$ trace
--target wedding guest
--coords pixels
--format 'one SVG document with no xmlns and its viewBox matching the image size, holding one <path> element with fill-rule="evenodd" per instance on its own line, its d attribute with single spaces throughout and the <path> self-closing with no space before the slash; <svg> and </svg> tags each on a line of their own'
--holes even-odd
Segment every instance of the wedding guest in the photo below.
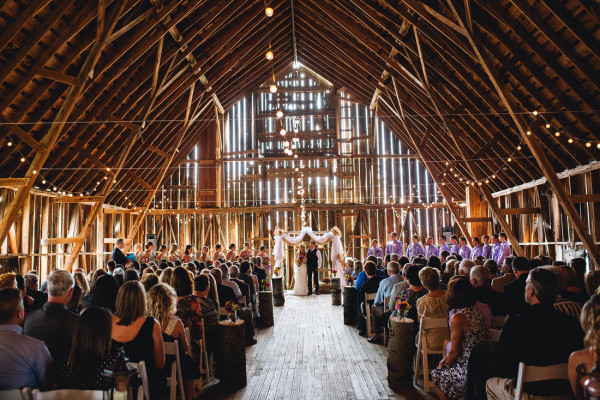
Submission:
<svg viewBox="0 0 600 400">
<path fill-rule="evenodd" d="M 555 274 L 557 278 L 558 293 L 553 305 L 556 310 L 573 317 L 579 320 L 581 312 L 582 306 L 578 303 L 564 297 L 564 295 L 566 292 L 566 281 L 565 276 L 561 267 L 555 266 L 543 266 L 542 268 L 549 270 Z"/>
<path fill-rule="evenodd" d="M 138 271 L 137 270 L 133 268 L 130 268 L 126 270 L 124 276 L 124 282 L 133 281 L 138 281 L 140 280 L 140 276 Z"/>
<path fill-rule="evenodd" d="M 396 298 L 400 298 L 403 291 L 410 287 L 406 275 L 408 268 L 413 265 L 407 262 L 402 265 L 402 263 L 399 264 L 402 268 L 402 280 L 394 285 L 390 295 L 390 301 L 388 304 L 388 308 L 391 312 L 394 310 Z M 408 260 L 404 256 L 402 261 Z"/>
<path fill-rule="evenodd" d="M 504 316 L 505 312 L 503 304 L 502 297 L 499 293 L 492 291 L 491 286 L 491 275 L 488 269 L 483 266 L 474 266 L 471 270 L 469 275 L 470 281 L 475 291 L 476 300 L 481 303 L 487 304 L 490 308 L 492 315 L 497 316 Z"/>
<path fill-rule="evenodd" d="M 24 334 L 35 338 L 44 341 L 54 359 L 59 359 L 64 358 L 69 354 L 74 331 L 79 318 L 79 316 L 69 311 L 66 306 L 72 295 L 74 284 L 74 280 L 72 276 L 68 271 L 62 270 L 54 270 L 47 279 L 48 285 L 48 302 L 40 309 L 34 311 L 27 315 L 24 326 Z"/>
<path fill-rule="evenodd" d="M 383 258 L 383 251 L 378 245 L 378 241 L 377 239 L 373 239 L 371 243 L 371 247 L 369 249 L 367 253 L 367 257 L 372 256 L 379 257 Z"/>
<path fill-rule="evenodd" d="M 175 261 L 179 261 L 181 256 L 180 251 L 179 245 L 175 243 L 173 243 L 169 254 L 168 261 L 174 262 Z"/>
<path fill-rule="evenodd" d="M 128 281 L 119 290 L 116 302 L 116 311 L 112 319 L 112 331 L 111 335 L 114 345 L 118 348 L 123 348 L 126 356 L 133 362 L 138 363 L 143 360 L 146 366 L 152 399 L 160 399 L 164 390 L 165 382 L 160 371 L 164 368 L 165 360 L 164 346 L 159 322 L 153 318 L 147 316 L 147 304 L 145 290 L 139 281 Z"/>
<path fill-rule="evenodd" d="M 253 304 L 255 304 L 255 300 L 257 288 L 254 280 L 252 277 L 252 267 L 249 261 L 243 260 L 239 267 L 240 271 L 239 278 L 250 287 L 250 293 L 251 299 L 247 299 Z"/>
<path fill-rule="evenodd" d="M 428 293 L 427 289 L 424 288 L 421 281 L 419 277 L 419 273 L 422 267 L 416 265 L 412 265 L 407 268 L 406 274 L 406 278 L 410 287 L 402 291 L 401 296 L 402 301 L 406 301 L 410 305 L 410 309 L 407 314 L 407 317 L 416 320 L 417 316 L 416 306 L 417 300 Z"/>
<path fill-rule="evenodd" d="M 215 249 L 215 251 L 212 258 L 213 262 L 218 260 L 222 258 L 223 257 L 222 248 L 221 244 L 216 244 Z"/>
<path fill-rule="evenodd" d="M 582 384 L 583 380 L 578 380 L 577 368 L 582 363 L 587 373 L 597 364 L 598 351 L 600 348 L 600 294 L 592 295 L 592 296 L 582 309 L 580 321 L 585 335 L 584 340 L 585 347 L 581 350 L 575 351 L 569 356 L 568 367 L 569 379 L 573 394 L 577 400 L 582 400 Z"/>
<path fill-rule="evenodd" d="M 513 272 L 512 264 L 515 257 L 510 256 L 505 259 L 503 264 L 501 268 L 502 272 L 502 276 L 498 278 L 493 279 L 491 284 L 492 290 L 500 293 L 504 293 L 504 287 L 508 284 L 516 280 L 516 276 Z M 494 263 L 496 262 L 493 260 L 487 260 Z"/>
<path fill-rule="evenodd" d="M 177 315 L 186 327 L 190 328 L 192 336 L 197 339 L 201 339 L 202 335 L 202 316 L 199 303 L 192 295 L 193 287 L 193 281 L 186 269 L 182 267 L 177 267 L 173 272 L 171 279 L 170 285 L 175 291 L 177 295 Z"/>
<path fill-rule="evenodd" d="M 588 273 L 585 278 L 585 284 L 587 292 L 591 295 L 598 294 L 600 294 L 598 290 L 600 286 L 600 270 L 593 270 Z"/>
<path fill-rule="evenodd" d="M 174 268 L 172 267 L 166 267 L 168 268 L 164 269 L 160 277 L 160 282 L 170 284 L 173 271 L 174 271 Z"/>
<path fill-rule="evenodd" d="M 363 271 L 363 265 L 361 261 L 360 260 L 356 260 L 354 264 L 354 269 L 351 276 L 354 279 L 356 279 L 359 274 Z"/>
<path fill-rule="evenodd" d="M 499 364 L 501 377 L 488 378 L 486 386 L 487 395 L 489 400 L 513 398 L 519 362 L 539 366 L 559 364 L 567 362 L 571 353 L 582 348 L 584 334 L 579 323 L 576 319 L 554 309 L 553 304 L 558 293 L 558 280 L 556 275 L 548 269 L 537 267 L 527 274 L 524 296 L 531 307 L 521 315 L 514 316 L 508 319 L 503 329 L 498 346 Z M 555 399 L 570 399 L 571 388 L 568 381 L 556 380 L 524 382 L 523 391 L 529 396 L 551 396 Z M 513 263 L 513 267 L 519 262 L 518 256 Z"/>
<path fill-rule="evenodd" d="M 24 277 L 26 288 L 27 286 L 27 295 L 32 297 L 34 301 L 32 308 L 32 310 L 41 308 L 48 298 L 47 294 L 40 291 L 38 289 L 39 278 L 37 274 L 27 273 Z"/>
<path fill-rule="evenodd" d="M 435 255 L 432 255 L 432 256 L 428 258 L 426 266 L 428 266 L 437 269 L 440 274 L 443 272 L 440 259 Z"/>
<path fill-rule="evenodd" d="M 240 298 L 243 296 L 238 284 L 235 282 L 230 281 L 229 270 L 229 269 L 226 264 L 222 264 L 218 267 L 221 271 L 221 280 L 220 284 L 230 287 L 234 291 L 236 298 Z"/>
<path fill-rule="evenodd" d="M 387 322 L 391 313 L 387 309 L 387 305 L 385 302 L 386 297 L 390 297 L 395 284 L 403 280 L 401 273 L 399 262 L 392 261 L 387 264 L 387 271 L 388 277 L 380 281 L 372 311 L 376 321 L 376 332 L 379 332 L 379 328 L 386 326 Z M 375 335 L 374 337 L 369 339 L 369 342 L 375 343 L 379 343 L 380 339 L 379 335 Z"/>
<path fill-rule="evenodd" d="M 79 314 L 83 308 L 82 303 L 83 295 L 83 291 L 79 285 L 74 285 L 73 290 L 71 297 L 67 303 L 66 306 L 69 311 L 75 314 Z"/>
<path fill-rule="evenodd" d="M 70 354 L 67 358 L 54 360 L 50 366 L 47 373 L 49 385 L 54 389 L 101 390 L 107 391 L 111 388 L 102 375 L 104 369 L 109 368 L 116 360 L 118 356 L 118 351 L 111 351 L 112 315 L 107 309 L 99 307 L 92 307 L 83 311 L 74 332 Z"/>
<path fill-rule="evenodd" d="M 73 276 L 75 283 L 75 285 L 79 286 L 82 290 L 83 294 L 85 294 L 89 293 L 90 289 L 87 279 L 83 273 L 81 272 L 75 272 L 74 271 Z"/>
<path fill-rule="evenodd" d="M 506 309 L 508 315 L 512 316 L 523 313 L 528 311 L 530 307 L 528 303 L 526 303 L 524 298 L 526 283 L 529 273 L 530 268 L 528 259 L 524 257 L 516 257 L 512 263 L 512 267 L 515 274 L 516 280 L 505 285 L 504 288 L 504 301 Z"/>
<path fill-rule="evenodd" d="M 451 341 L 450 350 L 440 362 L 437 368 L 431 372 L 432 378 L 436 387 L 436 392 L 440 400 L 457 399 L 465 395 L 467 386 L 467 373 L 469 358 L 474 347 L 480 343 L 487 343 L 489 339 L 489 332 L 485 325 L 484 317 L 476 306 L 475 291 L 467 278 L 460 278 L 449 281 L 446 297 L 449 308 L 457 310 L 450 320 Z"/>
<path fill-rule="evenodd" d="M 17 288 L 5 288 L 0 290 L 0 390 L 12 390 L 26 387 L 35 388 L 44 386 L 46 369 L 52 360 L 50 353 L 43 341 L 22 334 L 21 325 L 25 316 L 22 294 Z"/>
<path fill-rule="evenodd" d="M 367 277 L 366 282 L 362 285 L 357 297 L 358 305 L 358 310 L 362 310 L 359 316 L 359 334 L 362 336 L 366 336 L 366 307 L 370 307 L 372 303 L 367 303 L 365 299 L 365 295 L 368 294 L 376 293 L 383 278 L 377 275 L 377 268 L 375 263 L 368 261 L 370 262 L 365 263 L 364 271 Z"/>
<path fill-rule="evenodd" d="M 113 312 L 115 311 L 115 305 L 119 287 L 116 277 L 107 274 L 98 278 L 95 284 L 88 295 L 86 295 L 82 301 L 84 308 L 93 307 L 103 307 Z"/>
<path fill-rule="evenodd" d="M 569 263 L 569 267 L 567 267 L 569 272 L 569 284 L 567 287 L 567 292 L 564 296 L 583 305 L 587 301 L 592 293 L 587 293 L 585 282 L 585 273 L 587 268 L 585 259 L 579 257 L 575 257 Z"/>
<path fill-rule="evenodd" d="M 256 261 L 257 263 L 253 265 L 252 270 L 252 274 L 257 277 L 258 282 L 262 282 L 262 281 L 267 279 L 267 272 L 265 268 L 264 269 L 260 258 L 257 258 Z"/>
<path fill-rule="evenodd" d="M 218 305 L 211 299 L 209 295 L 213 286 L 211 278 L 213 277 L 208 274 L 202 274 L 194 277 L 194 289 L 193 296 L 197 298 L 201 308 L 202 315 L 203 315 L 206 344 L 207 353 L 212 354 L 219 350 L 220 339 L 218 329 L 219 316 L 218 315 Z"/>
<path fill-rule="evenodd" d="M 492 280 L 497 278 L 499 276 L 498 273 L 498 266 L 494 260 L 489 259 L 484 261 L 483 266 L 484 266 L 490 271 L 490 275 Z"/>
<path fill-rule="evenodd" d="M 437 269 L 429 267 L 425 267 L 419 271 L 419 278 L 421 279 L 423 286 L 428 292 L 425 296 L 420 297 L 417 301 L 416 307 L 419 320 L 424 317 L 429 318 L 448 318 L 449 307 L 446 301 L 446 291 L 440 289 L 440 275 Z M 443 350 L 444 341 L 450 337 L 450 332 L 449 328 L 434 328 L 425 331 L 425 336 L 427 340 L 427 345 L 430 350 Z"/>
<path fill-rule="evenodd" d="M 398 236 L 396 232 L 392 232 L 390 235 L 390 241 L 386 244 L 385 255 L 397 254 L 397 255 L 401 256 L 403 253 L 403 249 L 402 242 L 398 240 Z"/>
<path fill-rule="evenodd" d="M 464 260 L 460 261 L 458 271 L 458 275 L 462 275 L 468 277 L 469 277 L 471 269 L 475 266 L 474 262 L 468 259 L 462 259 Z"/>
<path fill-rule="evenodd" d="M 149 274 L 144 274 L 141 280 L 142 285 L 143 285 L 146 292 L 147 294 L 151 288 L 156 285 L 159 284 L 159 279 L 157 275 L 153 273 L 147 273 Z"/>
</svg>

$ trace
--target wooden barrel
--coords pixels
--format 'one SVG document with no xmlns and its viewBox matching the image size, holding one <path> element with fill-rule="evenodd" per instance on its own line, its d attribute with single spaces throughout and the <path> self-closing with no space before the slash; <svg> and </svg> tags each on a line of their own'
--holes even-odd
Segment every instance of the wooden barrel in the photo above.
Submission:
<svg viewBox="0 0 600 400">
<path fill-rule="evenodd" d="M 269 327 L 274 325 L 273 308 L 273 292 L 267 291 L 260 291 L 259 294 L 259 303 L 260 321 L 260 325 L 264 327 Z"/>
<path fill-rule="evenodd" d="M 341 293 L 340 278 L 336 277 L 334 277 L 330 279 L 331 291 L 332 305 L 341 305 Z"/>
<path fill-rule="evenodd" d="M 247 382 L 246 367 L 245 342 L 245 328 L 243 320 L 239 319 L 233 324 L 229 320 L 219 321 L 219 333 L 222 345 L 222 368 L 225 373 L 219 374 L 219 378 L 224 387 L 239 389 L 246 386 Z"/>
<path fill-rule="evenodd" d="M 413 387 L 413 356 L 415 351 L 414 328 L 414 321 L 408 317 L 401 320 L 397 317 L 390 317 L 390 326 L 388 348 L 388 358 L 387 362 L 388 370 L 388 382 L 391 389 L 398 392 L 407 390 Z"/>
<path fill-rule="evenodd" d="M 357 292 L 355 286 L 346 286 L 344 292 L 344 301 L 343 305 L 344 323 L 346 325 L 357 325 L 357 311 L 356 307 L 357 299 Z"/>
<path fill-rule="evenodd" d="M 271 280 L 272 282 L 274 305 L 275 307 L 284 306 L 285 302 L 284 292 L 283 285 L 283 278 L 281 277 L 273 277 Z"/>
</svg>

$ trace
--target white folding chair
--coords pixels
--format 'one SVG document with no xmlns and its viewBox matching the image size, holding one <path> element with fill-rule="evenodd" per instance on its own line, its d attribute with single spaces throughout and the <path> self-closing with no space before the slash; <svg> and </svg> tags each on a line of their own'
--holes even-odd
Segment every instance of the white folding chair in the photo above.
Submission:
<svg viewBox="0 0 600 400">
<path fill-rule="evenodd" d="M 388 306 L 391 299 L 390 295 L 389 297 L 385 297 L 383 305 L 384 308 L 384 312 L 388 311 Z M 384 330 L 384 335 L 383 333 L 384 341 L 384 346 L 387 346 L 388 340 L 388 336 L 386 333 L 385 328 Z"/>
<path fill-rule="evenodd" d="M 148 379 L 147 372 L 144 361 L 140 361 L 139 363 L 135 364 L 138 369 L 138 373 L 142 381 L 142 385 L 138 389 L 138 400 L 145 400 L 143 399 L 149 400 L 150 398 L 149 392 L 150 394 Z"/>
<path fill-rule="evenodd" d="M 84 390 L 64 389 L 41 392 L 37 389 L 33 389 L 32 394 L 33 400 L 103 400 L 109 397 L 106 392 L 99 390 Z M 3 400 L 5 398 L 0 396 Z"/>
<path fill-rule="evenodd" d="M 417 338 L 417 351 L 415 361 L 415 367 L 414 384 L 417 385 L 417 380 L 419 372 L 419 367 L 422 359 L 423 369 L 424 391 L 428 392 L 433 386 L 429 378 L 430 372 L 428 362 L 428 355 L 433 354 L 443 354 L 443 349 L 439 350 L 431 350 L 428 346 L 427 339 L 425 333 L 428 330 L 436 328 L 448 328 L 449 326 L 447 318 L 429 318 L 423 317 L 420 322 L 418 335 Z"/>
<path fill-rule="evenodd" d="M 18 389 L 13 389 L 15 390 L 10 390 L 0 391 L 0 399 L 7 400 L 29 400 L 29 398 L 28 397 L 24 397 L 24 395 L 22 391 Z"/>
<path fill-rule="evenodd" d="M 366 313 L 366 315 L 367 337 L 370 338 L 374 337 L 376 333 L 374 330 L 374 322 L 372 319 L 371 304 L 369 304 L 369 300 L 374 300 L 376 296 L 376 292 L 371 294 L 365 294 L 365 301 L 364 305 Z"/>
<path fill-rule="evenodd" d="M 185 394 L 183 384 L 183 377 L 181 369 L 181 364 L 179 350 L 179 345 L 177 339 L 173 342 L 164 342 L 165 355 L 172 355 L 175 357 L 175 361 L 172 362 L 170 374 L 167 378 L 167 384 L 170 389 L 170 400 L 176 400 L 177 394 L 177 387 L 180 391 L 180 395 L 181 399 L 185 399 Z"/>
<path fill-rule="evenodd" d="M 518 369 L 518 375 L 515 387 L 515 400 L 522 400 L 523 388 L 524 383 L 553 380 L 568 380 L 568 363 L 557 364 L 546 366 L 536 366 L 526 365 L 521 362 Z"/>
<path fill-rule="evenodd" d="M 489 334 L 491 342 L 495 343 L 499 342 L 501 334 L 502 331 L 499 329 L 489 329 Z"/>
</svg>

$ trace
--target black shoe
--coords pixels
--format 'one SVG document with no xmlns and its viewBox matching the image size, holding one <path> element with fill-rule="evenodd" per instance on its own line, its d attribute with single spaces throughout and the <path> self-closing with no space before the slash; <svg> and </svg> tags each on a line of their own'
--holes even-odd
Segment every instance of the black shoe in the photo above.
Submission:
<svg viewBox="0 0 600 400">
<path fill-rule="evenodd" d="M 321 293 L 317 292 L 316 291 L 316 295 L 319 295 Z"/>
<path fill-rule="evenodd" d="M 359 334 L 360 336 L 365 337 L 367 336 L 366 331 L 360 331 Z"/>
<path fill-rule="evenodd" d="M 377 344 L 381 344 L 382 342 L 381 338 L 378 336 L 373 336 L 373 337 L 368 339 L 369 344 L 370 343 Z"/>
<path fill-rule="evenodd" d="M 252 346 L 256 344 L 257 344 L 257 340 L 256 339 L 252 339 L 252 341 L 246 344 L 246 347 Z"/>
<path fill-rule="evenodd" d="M 308 294 L 309 296 L 312 295 L 312 292 L 309 292 Z"/>
</svg>

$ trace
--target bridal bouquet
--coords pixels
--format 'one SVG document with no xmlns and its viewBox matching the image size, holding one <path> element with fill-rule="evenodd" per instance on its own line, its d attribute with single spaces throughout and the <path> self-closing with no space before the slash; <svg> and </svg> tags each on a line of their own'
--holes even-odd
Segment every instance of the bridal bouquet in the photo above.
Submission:
<svg viewBox="0 0 600 400">
<path fill-rule="evenodd" d="M 303 255 L 299 255 L 298 260 L 297 259 L 298 264 L 303 264 L 305 259 L 305 256 Z"/>
</svg>

